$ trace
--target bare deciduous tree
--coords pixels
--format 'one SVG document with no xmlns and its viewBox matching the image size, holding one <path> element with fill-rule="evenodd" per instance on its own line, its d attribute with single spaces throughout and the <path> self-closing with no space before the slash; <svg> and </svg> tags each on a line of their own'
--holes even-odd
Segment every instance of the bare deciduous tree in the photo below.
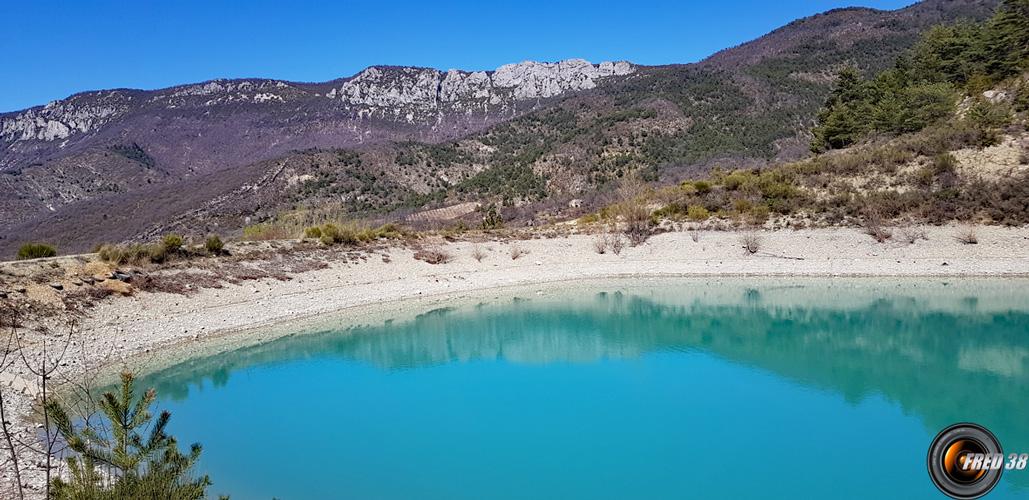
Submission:
<svg viewBox="0 0 1029 500">
<path fill-rule="evenodd" d="M 649 187 L 635 174 L 631 174 L 622 181 L 618 191 L 620 201 L 616 206 L 615 213 L 621 221 L 623 228 L 623 232 L 633 246 L 641 244 L 650 236 L 651 229 L 650 212 L 648 204 Z"/>
</svg>

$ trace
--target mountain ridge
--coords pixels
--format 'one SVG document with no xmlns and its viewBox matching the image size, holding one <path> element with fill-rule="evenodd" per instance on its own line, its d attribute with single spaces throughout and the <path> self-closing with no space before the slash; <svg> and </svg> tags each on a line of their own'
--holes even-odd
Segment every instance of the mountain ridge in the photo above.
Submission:
<svg viewBox="0 0 1029 500">
<path fill-rule="evenodd" d="M 995 0 L 929 0 L 899 10 L 843 9 L 798 20 L 757 39 L 716 53 L 696 64 L 616 67 L 570 60 L 580 78 L 518 80 L 525 90 L 490 108 L 491 94 L 474 94 L 483 87 L 465 86 L 466 99 L 433 121 L 447 70 L 374 65 L 352 76 L 318 83 L 290 83 L 263 79 L 216 80 L 161 89 L 175 107 L 153 116 L 133 116 L 120 130 L 91 132 L 91 144 L 68 144 L 51 158 L 24 143 L 0 148 L 0 213 L 5 213 L 0 250 L 27 239 L 41 239 L 79 250 L 105 240 L 133 239 L 133 227 L 159 231 L 171 208 L 149 208 L 145 200 L 170 200 L 184 180 L 202 178 L 226 196 L 283 163 L 292 169 L 288 178 L 316 180 L 277 185 L 280 195 L 252 203 L 241 198 L 196 222 L 196 232 L 236 230 L 243 221 L 261 221 L 290 206 L 343 200 L 345 210 L 377 210 L 431 200 L 506 199 L 519 203 L 548 195 L 582 196 L 634 169 L 665 179 L 708 168 L 720 157 L 730 165 L 795 159 L 806 154 L 811 124 L 831 85 L 835 68 L 847 63 L 871 72 L 886 66 L 928 26 L 964 18 L 981 19 L 992 12 Z M 85 229 L 75 226 L 90 211 L 100 210 L 130 227 Z M 359 166 L 328 156 L 306 155 L 303 150 L 349 148 L 340 158 L 357 157 Z M 182 213 L 192 213 L 208 201 L 180 191 L 186 200 L 176 205 Z M 362 74 L 385 90 L 371 100 L 360 83 Z M 457 72 L 466 78 L 493 81 L 494 72 Z M 220 100 L 198 109 L 187 107 L 207 103 L 215 90 Z M 129 150 L 140 162 L 122 162 L 123 153 Z M 138 98 L 137 91 L 122 91 L 119 99 Z M 355 96 L 343 112 L 341 94 Z M 285 102 L 291 91 L 302 92 L 298 101 Z M 546 83 L 557 81 L 562 92 L 555 94 Z M 243 90 L 220 88 L 250 82 Z"/>
</svg>

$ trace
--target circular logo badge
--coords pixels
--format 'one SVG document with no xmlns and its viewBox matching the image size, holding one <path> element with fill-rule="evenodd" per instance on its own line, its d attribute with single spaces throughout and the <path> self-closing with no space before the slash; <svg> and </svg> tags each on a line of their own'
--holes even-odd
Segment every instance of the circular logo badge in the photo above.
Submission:
<svg viewBox="0 0 1029 500">
<path fill-rule="evenodd" d="M 1000 443 L 992 433 L 983 427 L 973 423 L 961 423 L 950 426 L 943 430 L 935 437 L 930 446 L 927 460 L 929 474 L 933 482 L 944 494 L 956 499 L 975 499 L 981 497 L 991 491 L 1000 479 L 1003 469 L 1003 453 Z"/>
</svg>

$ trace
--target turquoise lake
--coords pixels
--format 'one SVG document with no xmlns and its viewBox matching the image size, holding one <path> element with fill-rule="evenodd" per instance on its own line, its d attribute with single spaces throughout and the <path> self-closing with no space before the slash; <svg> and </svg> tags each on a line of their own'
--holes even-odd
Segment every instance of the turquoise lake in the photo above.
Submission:
<svg viewBox="0 0 1029 500">
<path fill-rule="evenodd" d="M 671 279 L 585 283 L 500 292 L 448 302 L 418 303 L 376 316 L 328 318 L 295 334 L 171 366 L 145 376 L 140 385 L 157 387 L 160 408 L 172 411 L 170 430 L 182 443 L 201 442 L 204 448 L 200 469 L 214 480 L 211 492 L 229 494 L 235 499 L 268 498 L 477 499 L 496 498 L 943 498 L 928 478 L 925 461 L 930 440 L 945 426 L 965 420 L 980 423 L 996 433 L 1006 452 L 1029 452 L 1029 282 L 1010 280 L 886 280 Z M 1029 472 L 1009 470 L 989 498 L 1029 498 Z"/>
</svg>

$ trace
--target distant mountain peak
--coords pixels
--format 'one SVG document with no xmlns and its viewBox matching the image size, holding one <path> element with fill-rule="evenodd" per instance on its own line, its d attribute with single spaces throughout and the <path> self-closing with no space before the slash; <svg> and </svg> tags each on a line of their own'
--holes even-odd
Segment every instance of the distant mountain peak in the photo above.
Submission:
<svg viewBox="0 0 1029 500">
<path fill-rule="evenodd" d="M 554 97 L 566 92 L 593 89 L 603 78 L 632 74 L 637 66 L 623 61 L 594 64 L 582 59 L 569 59 L 557 62 L 542 62 L 528 61 L 501 66 L 493 71 L 468 71 L 453 69 L 442 71 L 429 68 L 374 66 L 367 68 L 328 91 L 326 97 L 339 100 L 345 108 L 355 110 L 363 117 L 400 118 L 409 123 L 420 121 L 418 115 L 474 111 L 488 113 L 492 111 L 506 112 L 519 101 Z"/>
</svg>

